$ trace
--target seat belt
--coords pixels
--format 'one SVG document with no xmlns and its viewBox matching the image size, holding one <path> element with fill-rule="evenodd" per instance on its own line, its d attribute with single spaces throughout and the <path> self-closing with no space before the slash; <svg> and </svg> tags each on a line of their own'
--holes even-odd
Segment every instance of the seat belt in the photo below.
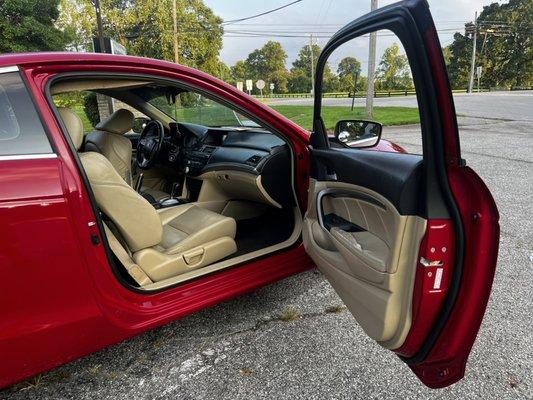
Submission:
<svg viewBox="0 0 533 400">
<path fill-rule="evenodd" d="M 138 284 L 142 287 L 154 283 L 138 265 L 134 263 L 130 256 L 112 232 L 105 223 L 103 223 L 104 229 L 111 249 L 115 255 L 121 262 L 126 269 L 128 273 L 135 281 Z"/>
</svg>

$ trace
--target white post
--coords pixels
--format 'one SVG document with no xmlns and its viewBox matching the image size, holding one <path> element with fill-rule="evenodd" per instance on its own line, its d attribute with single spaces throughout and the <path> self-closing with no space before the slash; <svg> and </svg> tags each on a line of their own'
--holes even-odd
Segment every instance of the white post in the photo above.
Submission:
<svg viewBox="0 0 533 400">
<path fill-rule="evenodd" d="M 369 50 L 368 73 L 368 81 L 366 101 L 366 116 L 369 120 L 373 118 L 373 109 L 374 87 L 375 73 L 376 51 L 376 32 L 371 32 L 369 40 Z M 378 4 L 378 0 L 371 0 L 371 11 L 377 9 Z"/>
<path fill-rule="evenodd" d="M 311 86 L 312 84 L 311 92 L 311 96 L 314 97 L 315 87 L 314 74 L 315 76 L 314 69 L 314 60 L 313 41 L 313 36 L 314 35 L 310 34 L 310 45 L 309 45 L 311 60 Z"/>
</svg>

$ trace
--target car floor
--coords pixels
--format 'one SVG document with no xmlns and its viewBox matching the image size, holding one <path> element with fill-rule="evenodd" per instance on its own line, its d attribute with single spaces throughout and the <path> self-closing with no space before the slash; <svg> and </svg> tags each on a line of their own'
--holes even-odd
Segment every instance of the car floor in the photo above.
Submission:
<svg viewBox="0 0 533 400">
<path fill-rule="evenodd" d="M 292 233 L 294 228 L 294 215 L 292 209 L 288 208 L 286 209 L 270 209 L 265 213 L 258 217 L 237 221 L 237 230 L 235 239 L 237 246 L 237 253 L 232 254 L 231 257 L 235 257 L 273 245 L 284 241 L 288 239 Z"/>
</svg>

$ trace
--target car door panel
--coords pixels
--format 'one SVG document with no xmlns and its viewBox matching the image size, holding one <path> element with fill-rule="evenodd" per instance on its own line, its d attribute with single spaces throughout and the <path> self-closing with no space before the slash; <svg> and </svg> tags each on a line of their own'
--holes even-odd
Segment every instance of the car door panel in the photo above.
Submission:
<svg viewBox="0 0 533 400">
<path fill-rule="evenodd" d="M 310 141 L 311 166 L 308 210 L 304 220 L 303 239 L 306 250 L 367 334 L 384 347 L 394 351 L 428 387 L 436 388 L 451 385 L 463 377 L 467 359 L 479 328 L 489 296 L 496 263 L 499 235 L 498 212 L 490 193 L 482 181 L 465 163 L 461 156 L 456 117 L 441 48 L 427 3 L 423 0 L 407 0 L 386 6 L 359 18 L 337 32 L 324 47 L 316 66 L 313 131 Z M 352 39 L 380 30 L 389 30 L 398 36 L 406 52 L 416 90 L 421 123 L 423 155 L 394 154 L 356 149 L 342 149 L 330 145 L 322 116 L 322 79 L 327 61 L 334 50 Z"/>
<path fill-rule="evenodd" d="M 411 291 L 414 280 L 414 270 L 411 266 L 416 263 L 419 246 L 425 230 L 426 223 L 424 219 L 415 215 L 401 215 L 393 204 L 383 196 L 365 187 L 340 182 L 311 180 L 309 202 L 304 226 L 303 239 L 306 250 L 337 291 L 351 312 L 368 335 L 386 348 L 396 348 L 401 346 L 409 329 L 411 297 Z M 328 230 L 324 225 L 324 216 L 335 214 L 361 229 L 353 232 L 334 226 Z"/>
</svg>

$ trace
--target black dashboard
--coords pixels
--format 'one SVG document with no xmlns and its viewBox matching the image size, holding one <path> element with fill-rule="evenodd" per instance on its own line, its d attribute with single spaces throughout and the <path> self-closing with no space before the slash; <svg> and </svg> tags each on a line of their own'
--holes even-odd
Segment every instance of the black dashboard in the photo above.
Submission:
<svg viewBox="0 0 533 400">
<path fill-rule="evenodd" d="M 171 125 L 170 134 L 166 139 L 168 151 L 166 157 L 169 163 L 176 165 L 188 178 L 197 178 L 211 171 L 239 171 L 260 176 L 264 187 L 271 196 L 281 203 L 287 203 L 292 197 L 290 193 L 290 179 L 291 173 L 290 150 L 287 144 L 277 136 L 268 131 L 259 128 L 231 127 L 209 127 L 187 123 L 179 123 Z"/>
</svg>

